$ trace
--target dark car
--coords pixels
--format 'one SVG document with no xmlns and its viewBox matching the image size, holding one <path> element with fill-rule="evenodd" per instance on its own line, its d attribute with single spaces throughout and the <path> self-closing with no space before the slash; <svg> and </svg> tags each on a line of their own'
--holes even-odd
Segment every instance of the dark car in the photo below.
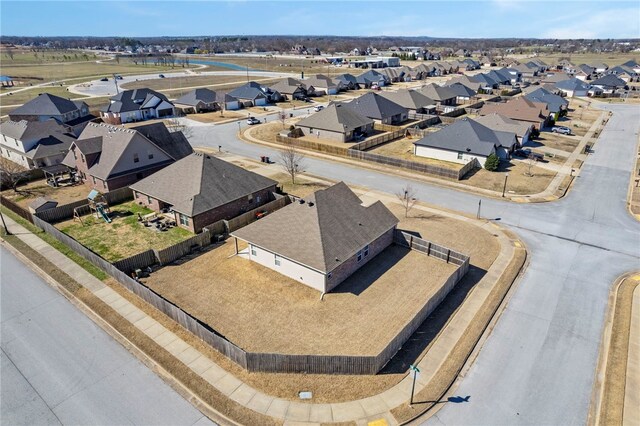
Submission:
<svg viewBox="0 0 640 426">
<path fill-rule="evenodd" d="M 544 155 L 539 153 L 533 152 L 529 149 L 519 149 L 515 151 L 514 152 L 514 156 L 525 158 L 532 158 L 537 161 L 541 161 L 544 160 Z"/>
<path fill-rule="evenodd" d="M 115 75 L 115 77 L 117 80 L 121 80 L 124 78 L 120 75 Z"/>
<path fill-rule="evenodd" d="M 109 81 L 108 80 L 108 78 L 106 77 L 104 77 L 100 79 L 100 81 L 105 82 Z"/>
<path fill-rule="evenodd" d="M 159 74 L 159 78 L 164 78 L 166 77 L 162 74 Z"/>
<path fill-rule="evenodd" d="M 260 120 L 255 117 L 249 117 L 247 120 L 247 124 L 250 125 L 260 124 L 261 122 Z"/>
<path fill-rule="evenodd" d="M 551 132 L 556 133 L 567 135 L 571 135 L 572 133 L 571 129 L 565 126 L 554 126 L 553 128 L 552 126 Z"/>
</svg>

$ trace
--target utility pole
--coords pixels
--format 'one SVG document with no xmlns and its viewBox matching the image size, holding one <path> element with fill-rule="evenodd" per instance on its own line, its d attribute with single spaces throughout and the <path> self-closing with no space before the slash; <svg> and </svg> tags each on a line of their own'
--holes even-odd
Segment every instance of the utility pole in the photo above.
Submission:
<svg viewBox="0 0 640 426">
<path fill-rule="evenodd" d="M 116 74 L 113 74 L 114 82 L 116 90 L 116 94 L 119 94 L 119 88 L 118 86 Z"/>
<path fill-rule="evenodd" d="M 481 215 L 481 200 L 479 200 L 478 207 L 477 215 L 477 219 L 480 219 Z"/>
<path fill-rule="evenodd" d="M 3 227 L 5 232 L 5 235 L 12 235 L 10 231 L 9 231 L 4 219 L 4 216 L 0 210 L 0 218 L 2 222 Z"/>
<path fill-rule="evenodd" d="M 507 178 L 508 180 L 509 174 L 507 173 L 505 174 L 505 178 L 502 194 L 503 199 L 505 196 L 506 187 L 507 183 Z"/>
<path fill-rule="evenodd" d="M 417 375 L 420 371 L 418 367 L 414 365 L 410 365 L 410 369 L 413 373 L 412 389 L 411 390 L 410 404 L 408 405 L 412 406 L 414 401 L 415 383 L 416 383 Z"/>
</svg>

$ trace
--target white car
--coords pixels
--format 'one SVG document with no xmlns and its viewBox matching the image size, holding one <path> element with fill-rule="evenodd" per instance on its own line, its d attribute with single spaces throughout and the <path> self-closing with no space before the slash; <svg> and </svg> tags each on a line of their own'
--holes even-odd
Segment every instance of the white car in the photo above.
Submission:
<svg viewBox="0 0 640 426">
<path fill-rule="evenodd" d="M 324 109 L 324 106 L 320 105 L 318 105 L 314 107 L 314 111 L 317 112 L 318 112 Z"/>
<path fill-rule="evenodd" d="M 250 125 L 260 124 L 261 122 L 260 120 L 255 117 L 249 117 L 247 120 L 247 124 Z"/>
</svg>

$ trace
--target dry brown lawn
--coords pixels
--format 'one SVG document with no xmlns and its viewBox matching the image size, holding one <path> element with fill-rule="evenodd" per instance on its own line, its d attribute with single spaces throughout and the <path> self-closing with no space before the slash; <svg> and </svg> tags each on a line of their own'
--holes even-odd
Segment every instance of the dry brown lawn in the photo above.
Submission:
<svg viewBox="0 0 640 426">
<path fill-rule="evenodd" d="M 196 121 L 204 123 L 213 123 L 240 118 L 247 117 L 247 112 L 233 111 L 223 111 L 222 116 L 220 111 L 195 114 L 188 114 L 186 118 Z"/>
<path fill-rule="evenodd" d="M 276 143 L 276 136 L 281 132 L 289 127 L 290 123 L 286 123 L 283 129 L 282 122 L 278 121 L 273 121 L 264 124 L 256 125 L 248 129 L 247 131 L 249 135 L 255 138 L 263 141 L 272 143 Z"/>
<path fill-rule="evenodd" d="M 280 172 L 273 175 L 269 175 L 270 178 L 276 180 L 283 189 L 283 192 L 302 198 L 318 190 L 327 188 L 331 184 L 323 183 L 307 179 L 303 177 L 296 177 L 295 184 L 291 182 L 291 177 L 286 173 Z M 272 158 L 271 161 L 278 161 Z"/>
<path fill-rule="evenodd" d="M 61 205 L 66 204 L 85 199 L 90 191 L 86 186 L 79 184 L 72 186 L 63 186 L 56 188 L 49 186 L 43 178 L 39 180 L 31 181 L 26 184 L 18 186 L 18 192 L 17 193 L 10 189 L 1 192 L 2 196 L 10 199 L 25 208 L 38 197 L 47 197 L 56 200 Z"/>
<path fill-rule="evenodd" d="M 235 248 L 232 239 L 224 244 L 180 265 L 168 265 L 154 273 L 146 282 L 150 287 L 209 325 L 245 350 L 256 352 L 331 355 L 377 355 L 413 317 L 456 267 L 395 245 L 386 249 L 321 300 L 319 292 L 247 259 L 247 255 L 233 256 Z M 240 244 L 241 251 L 246 248 L 246 244 Z M 385 324 L 376 328 L 373 324 Z"/>
<path fill-rule="evenodd" d="M 177 77 L 150 79 L 140 81 L 124 83 L 121 87 L 125 89 L 150 88 L 154 90 L 170 90 L 180 88 L 212 86 L 230 84 L 236 84 L 239 86 L 246 83 L 246 76 L 240 75 L 186 75 L 183 77 Z M 249 78 L 259 81 L 260 77 L 250 74 Z"/>
<path fill-rule="evenodd" d="M 454 170 L 459 170 L 464 166 L 460 164 L 413 155 L 414 147 L 413 142 L 419 139 L 415 138 L 407 138 L 398 139 L 373 148 L 368 151 L 377 154 L 425 164 L 448 168 Z"/>
<path fill-rule="evenodd" d="M 502 161 L 499 170 L 495 172 L 490 172 L 484 169 L 479 169 L 466 175 L 460 182 L 475 187 L 501 192 L 503 188 L 505 180 L 505 176 L 508 172 L 508 176 L 506 189 L 508 193 L 522 195 L 536 194 L 546 189 L 556 175 L 556 172 L 534 166 L 531 167 L 532 176 L 528 176 L 529 167 L 526 161 L 506 162 Z"/>
<path fill-rule="evenodd" d="M 592 101 L 574 98 L 570 102 L 570 110 L 568 116 L 560 119 L 556 124 L 568 127 L 578 136 L 584 136 L 597 118 L 599 117 L 602 111 L 598 110 L 591 106 Z"/>
<path fill-rule="evenodd" d="M 581 137 L 576 135 L 572 136 L 559 135 L 551 132 L 543 132 L 539 138 L 535 139 L 532 145 L 537 151 L 544 152 L 544 148 L 547 147 L 560 150 L 566 152 L 567 156 L 573 152 L 580 143 Z"/>
</svg>

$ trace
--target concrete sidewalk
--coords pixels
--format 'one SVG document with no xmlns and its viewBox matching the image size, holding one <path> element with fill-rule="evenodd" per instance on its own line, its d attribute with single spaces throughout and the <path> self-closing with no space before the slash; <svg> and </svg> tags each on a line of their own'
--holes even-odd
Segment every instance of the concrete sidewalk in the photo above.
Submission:
<svg viewBox="0 0 640 426">
<path fill-rule="evenodd" d="M 366 424 L 371 421 L 385 419 L 389 425 L 398 424 L 390 410 L 408 401 L 410 397 L 412 378 L 408 375 L 396 385 L 377 395 L 362 399 L 339 403 L 325 404 L 303 403 L 270 396 L 249 386 L 222 368 L 92 275 L 57 250 L 10 218 L 5 217 L 9 230 L 25 243 L 45 257 L 129 321 L 137 328 L 173 355 L 224 395 L 251 410 L 283 421 L 289 424 L 314 424 L 354 421 L 358 424 Z M 482 305 L 496 282 L 510 262 L 516 247 L 521 246 L 519 242 L 511 239 L 492 223 L 484 223 L 481 227 L 498 236 L 502 249 L 496 260 L 459 309 L 446 328 L 436 340 L 432 347 L 418 364 L 422 372 L 416 383 L 416 395 L 428 384 L 445 361 L 477 311 Z M 422 206 L 415 206 L 416 210 L 439 214 L 469 222 L 475 220 Z M 363 196 L 392 200 L 389 196 L 371 191 Z"/>
<path fill-rule="evenodd" d="M 633 293 L 631 320 L 630 328 L 626 378 L 623 417 L 623 425 L 636 425 L 640 424 L 640 285 L 637 285 Z M 640 275 L 636 275 L 628 279 L 632 279 L 640 283 Z"/>
</svg>

